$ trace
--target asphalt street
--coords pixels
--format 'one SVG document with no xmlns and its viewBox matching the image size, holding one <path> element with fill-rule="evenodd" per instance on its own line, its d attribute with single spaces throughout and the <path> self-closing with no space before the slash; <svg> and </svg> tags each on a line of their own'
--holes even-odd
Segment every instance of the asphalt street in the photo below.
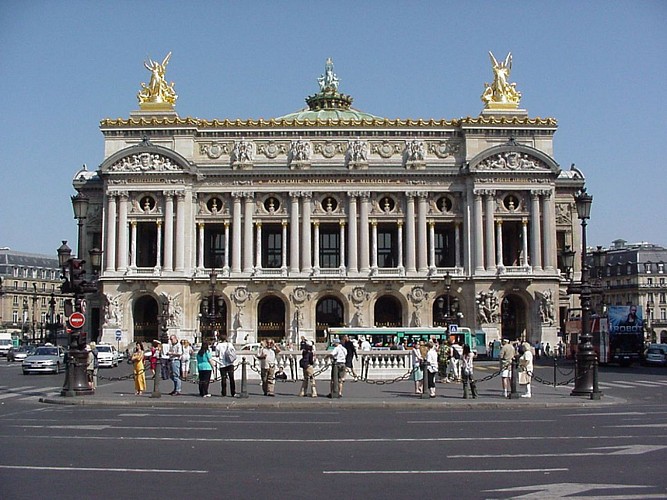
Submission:
<svg viewBox="0 0 667 500">
<path fill-rule="evenodd" d="M 601 368 L 602 401 L 571 404 L 566 389 L 540 388 L 534 398 L 507 403 L 499 397 L 498 379 L 490 380 L 477 407 L 454 395 L 455 388 L 438 386 L 439 400 L 433 407 L 419 406 L 408 381 L 388 386 L 349 386 L 350 401 L 362 395 L 362 391 L 389 391 L 383 400 L 401 392 L 401 404 L 378 407 L 336 406 L 329 400 L 326 407 L 283 408 L 259 403 L 271 400 L 298 400 L 294 384 L 279 384 L 276 399 L 250 395 L 255 404 L 236 408 L 223 407 L 218 395 L 209 406 L 192 404 L 200 399 L 163 397 L 152 406 L 130 404 L 136 397 L 118 389 L 128 381 L 102 381 L 113 398 L 100 399 L 100 403 L 74 406 L 42 403 L 39 398 L 55 398 L 64 375 L 22 376 L 16 366 L 8 366 L 0 364 L 0 493 L 3 498 L 159 498 L 179 496 L 191 498 L 249 498 L 339 496 L 350 498 L 414 498 L 421 495 L 439 498 L 667 498 L 667 482 L 662 467 L 667 459 L 667 368 Z M 129 404 L 109 406 L 103 403 L 114 398 Z M 107 371 L 108 376 L 122 375 L 126 367 Z"/>
</svg>

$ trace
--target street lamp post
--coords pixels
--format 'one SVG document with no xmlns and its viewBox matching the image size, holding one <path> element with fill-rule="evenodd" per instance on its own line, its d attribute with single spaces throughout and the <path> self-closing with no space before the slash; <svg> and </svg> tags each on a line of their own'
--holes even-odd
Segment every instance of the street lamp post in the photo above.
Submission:
<svg viewBox="0 0 667 500">
<path fill-rule="evenodd" d="M 652 316 L 654 308 L 654 304 L 653 300 L 649 299 L 646 303 L 646 332 L 649 338 L 649 342 L 656 342 L 652 328 Z"/>
<path fill-rule="evenodd" d="M 452 282 L 451 273 L 447 271 L 444 279 L 446 292 L 446 324 L 447 328 L 449 327 L 451 310 L 451 304 L 450 293 Z"/>
<path fill-rule="evenodd" d="M 578 286 L 571 282 L 568 293 L 579 293 L 582 311 L 582 324 L 575 364 L 575 385 L 571 396 L 588 396 L 592 399 L 598 399 L 602 396 L 597 385 L 598 358 L 592 343 L 592 337 L 590 328 L 592 291 L 587 260 L 587 222 L 590 216 L 593 197 L 583 189 L 575 197 L 578 215 L 582 228 L 581 280 Z"/>
<path fill-rule="evenodd" d="M 161 398 L 161 393 L 159 387 L 159 380 L 161 376 L 162 366 L 161 368 L 163 343 L 167 340 L 168 332 L 168 322 L 170 317 L 168 301 L 165 299 L 162 303 L 162 308 L 159 317 L 161 334 L 159 336 L 160 352 L 156 353 L 157 361 L 154 377 L 153 391 L 150 397 L 153 398 Z"/>
</svg>

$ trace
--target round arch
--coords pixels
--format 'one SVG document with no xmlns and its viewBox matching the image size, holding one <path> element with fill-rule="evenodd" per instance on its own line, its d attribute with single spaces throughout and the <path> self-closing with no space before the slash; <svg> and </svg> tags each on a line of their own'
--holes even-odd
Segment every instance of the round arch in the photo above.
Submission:
<svg viewBox="0 0 667 500">
<path fill-rule="evenodd" d="M 257 306 L 257 339 L 270 338 L 276 341 L 280 342 L 287 337 L 286 326 L 286 309 L 284 300 L 272 294 L 261 299 Z"/>
<path fill-rule="evenodd" d="M 133 303 L 133 320 L 134 342 L 140 342 L 149 343 L 159 338 L 159 320 L 158 322 L 159 306 L 158 301 L 151 295 L 146 294 L 136 298 Z"/>
<path fill-rule="evenodd" d="M 328 327 L 340 327 L 345 326 L 344 319 L 344 306 L 341 300 L 336 297 L 331 295 L 327 295 L 318 300 L 315 308 L 316 324 L 316 342 L 326 342 L 325 332 Z"/>
<path fill-rule="evenodd" d="M 376 300 L 374 307 L 374 326 L 379 327 L 399 327 L 403 326 L 402 315 L 403 308 L 401 302 L 395 297 L 391 295 L 383 295 Z"/>
</svg>

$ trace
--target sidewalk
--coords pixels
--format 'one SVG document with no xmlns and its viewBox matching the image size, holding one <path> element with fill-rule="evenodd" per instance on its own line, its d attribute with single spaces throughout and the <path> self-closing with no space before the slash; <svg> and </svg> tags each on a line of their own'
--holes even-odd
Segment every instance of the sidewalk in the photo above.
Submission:
<svg viewBox="0 0 667 500">
<path fill-rule="evenodd" d="M 490 408 L 555 407 L 595 407 L 613 405 L 624 401 L 619 398 L 604 396 L 599 400 L 569 396 L 573 386 L 557 386 L 532 383 L 532 398 L 502 398 L 501 381 L 499 377 L 477 384 L 479 395 L 478 399 L 463 399 L 463 388 L 461 383 L 436 383 L 436 398 L 423 399 L 414 393 L 414 383 L 410 380 L 394 382 L 352 381 L 349 374 L 344 386 L 343 397 L 338 399 L 330 399 L 325 396 L 329 393 L 329 382 L 321 379 L 317 382 L 318 398 L 297 396 L 301 386 L 301 381 L 296 382 L 276 380 L 274 397 L 264 397 L 258 380 L 252 380 L 247 383 L 248 398 L 220 397 L 220 381 L 210 383 L 211 398 L 201 398 L 198 394 L 198 384 L 191 382 L 183 382 L 183 391 L 181 396 L 169 396 L 174 384 L 170 381 L 160 380 L 161 398 L 152 398 L 153 379 L 147 380 L 147 392 L 140 396 L 134 395 L 134 380 L 110 381 L 101 380 L 95 395 L 69 398 L 61 397 L 40 398 L 42 403 L 69 405 L 127 406 L 142 407 L 181 407 L 186 406 L 231 409 L 274 408 L 290 409 L 355 408 L 399 408 L 442 409 L 465 408 L 486 409 Z M 496 372 L 497 362 L 478 362 L 475 367 L 475 377 L 479 380 Z M 240 391 L 241 380 L 237 378 L 235 387 Z M 516 386 L 519 394 L 524 392 L 522 386 Z"/>
</svg>

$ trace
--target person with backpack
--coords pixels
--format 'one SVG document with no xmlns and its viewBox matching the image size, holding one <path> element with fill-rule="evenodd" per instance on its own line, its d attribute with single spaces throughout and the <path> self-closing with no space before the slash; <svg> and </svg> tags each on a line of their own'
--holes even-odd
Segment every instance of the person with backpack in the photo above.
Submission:
<svg viewBox="0 0 667 500">
<path fill-rule="evenodd" d="M 227 340 L 227 335 L 222 334 L 216 348 L 217 362 L 220 367 L 221 377 L 221 396 L 226 398 L 227 392 L 227 385 L 226 381 L 229 377 L 229 382 L 231 397 L 235 397 L 236 392 L 235 388 L 234 371 L 235 367 L 234 364 L 237 358 L 236 351 L 232 343 Z"/>
<path fill-rule="evenodd" d="M 317 394 L 316 385 L 314 377 L 314 354 L 312 342 L 306 342 L 303 346 L 302 353 L 302 357 L 299 362 L 300 366 L 303 371 L 303 381 L 299 396 L 304 397 L 309 393 L 308 389 L 310 388 L 311 397 L 316 398 Z"/>
</svg>

